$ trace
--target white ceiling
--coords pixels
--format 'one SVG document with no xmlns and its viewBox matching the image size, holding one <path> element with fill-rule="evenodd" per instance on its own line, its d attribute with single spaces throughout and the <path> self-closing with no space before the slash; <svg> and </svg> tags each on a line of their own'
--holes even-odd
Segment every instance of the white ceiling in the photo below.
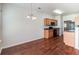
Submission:
<svg viewBox="0 0 79 59">
<path fill-rule="evenodd" d="M 56 15 L 52 12 L 52 11 L 56 9 L 60 9 L 60 10 L 64 11 L 64 14 L 75 13 L 79 12 L 79 2 L 78 4 L 76 3 L 71 4 L 73 3 L 48 3 L 50 4 L 46 3 L 48 4 L 35 4 L 35 6 L 40 6 L 42 9 L 42 11 L 48 13 Z"/>
<path fill-rule="evenodd" d="M 36 11 L 50 14 L 55 15 L 56 15 L 56 14 L 52 12 L 52 11 L 56 9 L 60 9 L 60 10 L 64 11 L 64 14 L 77 13 L 79 12 L 79 3 L 33 3 L 32 6 L 33 10 Z M 28 8 L 28 7 L 31 8 L 31 4 L 29 3 L 23 3 L 25 4 L 21 3 L 17 3 L 14 5 L 17 5 L 21 7 L 29 9 Z M 42 9 L 38 10 L 38 8 L 39 7 Z"/>
</svg>

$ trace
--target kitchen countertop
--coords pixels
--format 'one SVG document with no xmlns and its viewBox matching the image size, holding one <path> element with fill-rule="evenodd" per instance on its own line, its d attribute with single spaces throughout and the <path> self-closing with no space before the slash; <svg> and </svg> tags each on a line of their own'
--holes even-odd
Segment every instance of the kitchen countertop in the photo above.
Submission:
<svg viewBox="0 0 79 59">
<path fill-rule="evenodd" d="M 60 28 L 57 26 L 44 26 L 44 30 L 48 30 L 58 29 Z M 49 28 L 49 27 L 53 27 L 50 29 Z"/>
<path fill-rule="evenodd" d="M 65 32 L 75 32 L 75 30 L 65 30 Z"/>
<path fill-rule="evenodd" d="M 44 30 L 52 30 L 54 29 L 44 28 Z"/>
<path fill-rule="evenodd" d="M 48 28 L 44 28 L 44 30 L 49 30 L 60 29 L 58 28 L 54 28 L 50 29 Z"/>
</svg>

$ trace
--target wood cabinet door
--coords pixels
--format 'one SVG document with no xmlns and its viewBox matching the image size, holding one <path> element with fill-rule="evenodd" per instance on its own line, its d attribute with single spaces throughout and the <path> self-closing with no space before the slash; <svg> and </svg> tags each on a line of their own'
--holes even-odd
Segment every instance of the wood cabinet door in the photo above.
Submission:
<svg viewBox="0 0 79 59">
<path fill-rule="evenodd" d="M 46 24 L 51 25 L 51 22 L 56 23 L 57 23 L 57 21 L 53 19 L 48 19 L 47 23 L 48 21 L 48 23 Z"/>
<path fill-rule="evenodd" d="M 46 26 L 50 24 L 50 20 L 46 18 L 45 20 L 44 18 L 44 25 Z"/>
<path fill-rule="evenodd" d="M 49 38 L 49 30 L 44 30 L 44 38 Z"/>
<path fill-rule="evenodd" d="M 49 38 L 53 37 L 53 30 L 44 30 L 44 38 Z"/>
<path fill-rule="evenodd" d="M 53 37 L 53 30 L 49 30 L 49 36 L 50 38 Z"/>
<path fill-rule="evenodd" d="M 45 18 L 44 21 L 44 25 L 46 26 L 51 25 L 51 22 L 53 22 L 57 24 L 57 20 Z"/>
<path fill-rule="evenodd" d="M 48 24 L 45 25 L 50 25 L 50 20 L 48 18 L 46 23 Z"/>
</svg>

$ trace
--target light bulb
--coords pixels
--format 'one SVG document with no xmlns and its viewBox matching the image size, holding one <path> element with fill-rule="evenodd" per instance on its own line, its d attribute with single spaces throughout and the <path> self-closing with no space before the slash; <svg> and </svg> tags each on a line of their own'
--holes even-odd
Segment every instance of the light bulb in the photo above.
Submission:
<svg viewBox="0 0 79 59">
<path fill-rule="evenodd" d="M 34 16 L 32 18 L 33 20 L 38 18 Z"/>
<path fill-rule="evenodd" d="M 27 18 L 30 18 L 30 16 L 27 16 Z"/>
</svg>

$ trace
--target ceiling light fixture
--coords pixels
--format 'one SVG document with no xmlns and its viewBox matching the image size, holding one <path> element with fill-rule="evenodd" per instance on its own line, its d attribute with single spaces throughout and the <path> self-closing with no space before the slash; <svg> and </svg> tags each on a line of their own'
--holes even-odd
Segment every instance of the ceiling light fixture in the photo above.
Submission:
<svg viewBox="0 0 79 59">
<path fill-rule="evenodd" d="M 32 6 L 32 2 L 31 5 L 31 11 L 30 15 L 25 16 L 29 19 L 30 19 L 30 18 L 34 20 L 34 19 L 38 19 L 36 18 L 38 17 L 34 16 L 33 12 L 32 8 L 33 10 Z"/>
<path fill-rule="evenodd" d="M 52 12 L 59 14 L 62 14 L 64 12 L 58 9 L 56 9 Z"/>
</svg>

